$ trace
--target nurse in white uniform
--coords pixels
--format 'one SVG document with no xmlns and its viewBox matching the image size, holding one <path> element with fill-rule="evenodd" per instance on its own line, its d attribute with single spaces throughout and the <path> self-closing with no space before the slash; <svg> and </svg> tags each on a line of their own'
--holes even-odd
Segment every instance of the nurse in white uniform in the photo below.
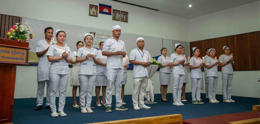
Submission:
<svg viewBox="0 0 260 124">
<path fill-rule="evenodd" d="M 52 117 L 58 117 L 58 115 L 63 116 L 67 116 L 67 115 L 64 111 L 65 102 L 66 96 L 66 91 L 69 78 L 69 71 L 68 62 L 72 63 L 72 57 L 70 48 L 66 45 L 64 45 L 64 41 L 66 40 L 66 32 L 60 29 L 58 30 L 56 30 L 56 32 L 57 44 L 53 45 L 51 45 L 47 53 L 48 58 L 49 62 L 51 62 L 49 78 L 50 76 L 50 105 L 52 113 L 51 114 Z M 57 111 L 56 106 L 56 101 L 55 103 L 56 98 L 57 88 L 59 91 L 59 104 L 58 113 L 55 111 Z"/>
<path fill-rule="evenodd" d="M 47 84 L 47 92 L 46 101 L 46 105 L 45 105 L 47 109 L 50 109 L 50 105 L 49 90 L 50 86 L 49 77 L 49 72 L 50 62 L 49 62 L 46 54 L 49 48 L 49 46 L 53 44 L 53 40 L 52 42 L 51 39 L 53 36 L 53 29 L 52 27 L 48 27 L 44 29 L 45 39 L 40 41 L 38 41 L 36 49 L 36 53 L 39 59 L 37 70 L 37 78 L 38 84 L 37 91 L 36 106 L 35 110 L 39 110 L 43 108 L 42 107 L 44 96 L 44 92 L 45 84 Z"/>
<path fill-rule="evenodd" d="M 201 100 L 201 89 L 202 73 L 201 68 L 202 68 L 204 64 L 203 60 L 199 57 L 200 53 L 200 51 L 197 47 L 193 47 L 192 49 L 192 53 L 193 57 L 190 60 L 190 64 L 189 68 L 191 69 L 191 73 L 190 73 L 192 84 L 192 103 L 195 104 L 204 104 Z"/>
<path fill-rule="evenodd" d="M 151 107 L 145 105 L 144 102 L 145 91 L 147 86 L 149 76 L 148 73 L 147 67 L 150 66 L 151 62 L 151 58 L 150 53 L 146 50 L 144 48 L 145 42 L 144 38 L 140 37 L 139 36 L 136 40 L 136 41 L 138 48 L 131 50 L 130 55 L 130 63 L 134 65 L 133 73 L 134 83 L 134 88 L 132 96 L 133 106 L 134 110 L 146 109 L 150 109 Z M 138 99 L 138 94 L 139 96 L 139 102 Z"/>
<path fill-rule="evenodd" d="M 207 68 L 205 64 L 204 67 L 204 71 L 205 85 L 205 89 L 206 99 L 209 99 L 208 94 L 208 85 L 207 72 Z M 209 49 L 211 48 L 207 48 L 206 50 L 206 54 L 203 59 L 204 64 L 205 63 L 209 56 Z"/>
<path fill-rule="evenodd" d="M 215 56 L 216 50 L 213 48 L 211 48 L 208 50 L 209 56 L 206 60 L 205 63 L 207 70 L 207 76 L 206 74 L 208 81 L 208 90 L 209 102 L 212 103 L 219 103 L 219 102 L 216 98 L 216 92 L 218 81 L 218 66 L 219 62 L 217 58 Z"/>
<path fill-rule="evenodd" d="M 220 64 L 222 68 L 222 83 L 223 81 L 222 88 L 223 98 L 223 102 L 228 102 L 226 103 L 232 102 L 236 102 L 232 99 L 231 98 L 231 91 L 233 76 L 233 69 L 234 61 L 232 52 L 230 55 L 230 47 L 226 46 L 224 46 L 223 49 L 225 54 L 222 54 L 220 57 L 220 63 L 222 64 Z"/>
<path fill-rule="evenodd" d="M 123 105 L 127 104 L 124 102 L 124 98 L 125 86 L 127 82 L 127 69 L 129 66 L 129 60 L 127 54 L 123 59 L 124 72 L 124 76 L 122 86 L 121 98 L 122 100 L 122 105 Z"/>
<path fill-rule="evenodd" d="M 122 90 L 122 84 L 124 75 L 123 58 L 124 57 L 126 56 L 126 49 L 124 41 L 123 41 L 120 39 L 119 38 L 121 34 L 121 27 L 118 25 L 116 25 L 112 27 L 112 29 L 113 37 L 110 38 L 105 41 L 104 44 L 103 48 L 102 55 L 107 56 L 107 63 L 106 68 L 107 72 L 107 80 L 108 80 L 106 92 L 106 112 L 112 112 L 111 108 L 112 98 L 112 92 L 114 85 L 115 87 L 116 106 L 115 110 L 126 111 L 129 109 L 127 108 L 125 108 L 122 104 L 121 94 Z"/>
<path fill-rule="evenodd" d="M 159 76 L 160 82 L 161 100 L 163 102 L 168 102 L 167 97 L 166 99 L 168 85 L 170 84 L 170 80 L 171 76 L 170 66 L 167 65 L 170 63 L 170 57 L 166 56 L 167 54 L 167 50 L 166 48 L 162 48 L 161 51 L 161 55 L 158 59 L 158 62 L 162 64 L 160 67 L 160 72 Z"/>
<path fill-rule="evenodd" d="M 96 68 L 96 63 L 98 64 L 102 64 L 104 63 L 99 63 L 98 59 L 98 53 L 96 49 L 92 47 L 94 37 L 92 34 L 88 33 L 87 32 L 84 36 L 85 47 L 80 48 L 78 51 L 76 60 L 81 63 L 80 66 L 79 73 L 80 91 L 80 97 L 81 109 L 81 113 L 93 113 L 93 110 L 91 109 L 92 95 L 94 83 L 95 82 L 97 73 Z"/>
<path fill-rule="evenodd" d="M 76 101 L 76 96 L 77 88 L 80 87 L 78 74 L 79 70 L 80 63 L 78 62 L 77 64 L 76 60 L 76 56 L 79 48 L 83 47 L 84 45 L 85 44 L 81 41 L 79 41 L 76 43 L 77 51 L 73 51 L 72 54 L 72 67 L 71 71 L 72 69 L 71 78 L 71 86 L 73 86 L 72 92 L 73 100 L 73 107 L 75 108 L 79 108 L 80 103 L 79 101 L 79 106 Z"/>
<path fill-rule="evenodd" d="M 182 88 L 182 96 L 181 100 L 182 102 L 186 102 L 187 101 L 185 95 L 186 85 L 189 81 L 188 76 L 188 67 L 190 63 L 189 62 L 188 60 L 187 62 L 187 58 L 185 56 L 185 49 L 183 46 L 182 51 L 182 53 L 180 53 L 184 56 L 185 60 L 185 63 L 183 64 L 185 73 L 185 75 Z"/>
<path fill-rule="evenodd" d="M 107 81 L 106 74 L 106 70 L 107 56 L 103 56 L 102 53 L 104 43 L 103 41 L 99 43 L 99 46 L 100 50 L 98 50 L 98 58 L 100 59 L 98 59 L 101 64 L 102 62 L 102 65 L 99 65 L 99 63 L 96 67 L 97 71 L 96 82 L 95 81 L 96 87 L 95 89 L 97 101 L 96 102 L 97 106 L 100 107 L 102 103 L 105 107 L 105 99 L 106 89 Z M 100 95 L 100 90 L 102 87 L 102 100 L 101 102 L 99 97 Z"/>
<path fill-rule="evenodd" d="M 184 81 L 185 73 L 183 65 L 185 61 L 185 59 L 183 55 L 181 54 L 182 50 L 182 45 L 180 43 L 176 43 L 175 46 L 175 53 L 171 54 L 169 66 L 173 66 L 172 72 L 173 78 L 173 105 L 177 106 L 181 106 L 185 105 L 181 102 L 181 95 L 183 83 Z"/>
</svg>

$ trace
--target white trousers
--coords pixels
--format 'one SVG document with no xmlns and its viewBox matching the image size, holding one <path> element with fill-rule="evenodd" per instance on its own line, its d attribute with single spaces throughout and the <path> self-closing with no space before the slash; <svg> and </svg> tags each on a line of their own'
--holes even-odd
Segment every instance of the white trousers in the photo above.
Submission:
<svg viewBox="0 0 260 124">
<path fill-rule="evenodd" d="M 216 92 L 218 81 L 218 77 L 215 77 L 211 76 L 213 77 L 208 77 L 208 82 L 209 80 L 208 85 L 208 90 L 209 96 L 209 100 L 213 100 L 216 99 Z"/>
<path fill-rule="evenodd" d="M 91 107 L 92 98 L 93 86 L 96 79 L 96 75 L 79 75 L 80 89 L 80 97 L 81 109 L 85 108 L 86 109 Z"/>
<path fill-rule="evenodd" d="M 36 102 L 36 106 L 42 106 L 44 97 L 44 94 L 45 84 L 47 84 L 47 89 L 46 93 L 47 91 L 46 96 L 46 106 L 49 106 L 50 104 L 50 92 L 49 94 L 50 90 L 49 92 L 50 88 L 50 81 L 48 80 L 46 81 L 42 81 L 38 82 L 37 91 Z"/>
<path fill-rule="evenodd" d="M 222 72 L 222 83 L 223 81 L 222 88 L 223 98 L 224 100 L 229 99 L 231 99 L 231 89 L 233 77 L 233 74 L 223 74 Z"/>
<path fill-rule="evenodd" d="M 144 98 L 146 91 L 147 84 L 148 80 L 148 78 L 135 78 L 134 81 L 133 88 L 134 86 L 132 97 L 133 102 L 133 106 L 136 107 L 138 106 L 141 107 L 145 105 L 144 102 Z M 139 96 L 139 104 L 138 101 L 138 94 Z"/>
<path fill-rule="evenodd" d="M 50 79 L 50 104 L 51 110 L 52 112 L 56 112 L 57 111 L 56 106 L 56 97 L 57 89 L 59 89 L 59 106 L 58 110 L 59 112 L 64 110 L 65 103 L 66 97 L 66 91 L 69 78 L 69 74 L 62 75 L 58 74 L 51 74 L 49 75 Z"/>
<path fill-rule="evenodd" d="M 184 78 L 185 76 L 184 75 L 174 74 L 173 75 L 173 97 L 174 103 L 179 102 L 181 101 L 181 97 L 182 89 Z"/>
<path fill-rule="evenodd" d="M 191 78 L 192 84 L 192 101 L 200 101 L 201 97 L 201 84 L 202 78 Z"/>
<path fill-rule="evenodd" d="M 107 79 L 108 81 L 106 89 L 106 107 L 111 107 L 112 99 L 112 95 L 113 87 L 115 86 L 116 105 L 116 107 L 120 107 L 122 104 L 121 94 L 123 78 L 124 76 L 124 70 L 122 69 L 107 69 Z"/>
</svg>

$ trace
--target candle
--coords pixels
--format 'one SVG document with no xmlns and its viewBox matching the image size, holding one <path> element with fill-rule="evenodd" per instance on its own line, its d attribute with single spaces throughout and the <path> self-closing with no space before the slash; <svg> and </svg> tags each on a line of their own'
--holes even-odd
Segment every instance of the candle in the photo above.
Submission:
<svg viewBox="0 0 260 124">
<path fill-rule="evenodd" d="M 202 62 L 204 62 L 204 57 L 202 57 Z"/>
<path fill-rule="evenodd" d="M 188 56 L 188 61 L 190 61 L 190 56 Z"/>
<path fill-rule="evenodd" d="M 66 43 L 65 45 L 65 50 L 67 54 L 68 52 L 68 47 Z"/>
<path fill-rule="evenodd" d="M 52 43 L 56 43 L 54 40 L 54 38 L 52 38 Z"/>
</svg>

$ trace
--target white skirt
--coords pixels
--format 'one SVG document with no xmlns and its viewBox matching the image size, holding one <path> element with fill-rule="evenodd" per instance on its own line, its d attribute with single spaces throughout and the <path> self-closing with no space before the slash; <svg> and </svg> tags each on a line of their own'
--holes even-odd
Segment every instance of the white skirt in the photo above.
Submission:
<svg viewBox="0 0 260 124">
<path fill-rule="evenodd" d="M 71 76 L 71 86 L 80 86 L 78 74 L 79 70 L 80 63 L 75 63 L 77 64 L 73 64 Z"/>
<path fill-rule="evenodd" d="M 127 72 L 124 72 L 124 76 L 123 80 L 122 85 L 126 85 L 127 81 Z"/>
<path fill-rule="evenodd" d="M 106 86 L 107 84 L 107 79 L 105 75 L 97 75 L 96 78 L 95 85 L 98 86 Z"/>
<path fill-rule="evenodd" d="M 160 80 L 160 85 L 169 85 L 170 83 L 171 73 L 164 73 L 160 72 L 159 76 Z"/>
</svg>

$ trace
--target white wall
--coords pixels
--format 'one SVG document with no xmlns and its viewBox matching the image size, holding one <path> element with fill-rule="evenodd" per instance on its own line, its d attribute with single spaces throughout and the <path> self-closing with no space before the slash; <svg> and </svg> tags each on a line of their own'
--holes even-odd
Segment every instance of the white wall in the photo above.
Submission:
<svg viewBox="0 0 260 124">
<path fill-rule="evenodd" d="M 43 0 L 0 0 L 0 13 L 5 14 L 18 16 L 47 21 L 57 22 L 62 23 L 100 29 L 110 30 L 113 25 L 117 24 L 121 25 L 122 29 L 122 33 L 141 34 L 147 36 L 151 36 L 155 37 L 171 39 L 183 41 L 188 41 L 187 32 L 188 24 L 187 26 L 188 20 L 164 14 L 154 11 L 124 4 L 107 0 Z M 98 18 L 94 17 L 90 17 L 88 9 L 90 4 L 100 5 L 98 4 L 101 3 L 111 5 L 113 9 L 123 10 L 129 12 L 129 21 L 128 23 L 113 21 L 111 16 L 100 14 L 99 13 Z"/>
<path fill-rule="evenodd" d="M 196 41 L 205 39 L 218 38 L 216 37 L 228 36 L 232 35 L 245 33 L 249 32 L 258 31 L 260 30 L 260 2 L 256 1 L 251 3 L 236 7 L 225 10 L 211 14 L 203 16 L 189 20 L 189 41 Z"/>
<path fill-rule="evenodd" d="M 98 28 L 99 29 L 110 30 L 112 25 L 119 24 L 123 27 L 123 33 L 137 34 L 181 41 L 193 41 L 237 34 L 255 31 L 259 30 L 259 7 L 260 3 L 258 2 L 251 3 L 226 10 L 189 20 L 167 15 L 157 12 L 123 4 L 107 0 L 49 0 L 0 0 L 0 13 L 5 14 L 24 17 L 46 21 L 56 22 L 86 27 Z M 236 96 L 257 97 L 259 98 L 260 95 L 259 91 L 260 85 L 257 81 L 259 77 L 259 71 L 236 71 L 234 74 L 232 94 Z M 36 66 L 17 66 L 17 72 L 15 98 L 26 98 L 35 97 L 37 84 L 36 79 Z M 124 10 L 129 12 L 129 23 L 125 23 L 114 21 L 113 22 L 110 16 L 99 14 L 98 18 L 88 16 L 88 8 L 89 4 L 97 4 L 100 3 L 111 5 L 115 9 Z M 128 71 L 128 81 L 126 94 L 131 94 L 132 90 L 132 71 Z M 159 74 L 157 72 L 152 79 L 155 85 L 155 93 L 159 93 Z M 221 95 L 221 76 L 220 74 L 217 93 Z M 71 96 L 71 88 L 68 84 L 67 96 Z M 172 81 L 168 91 L 172 93 Z M 187 87 L 187 92 L 190 92 L 190 82 Z"/>
</svg>

